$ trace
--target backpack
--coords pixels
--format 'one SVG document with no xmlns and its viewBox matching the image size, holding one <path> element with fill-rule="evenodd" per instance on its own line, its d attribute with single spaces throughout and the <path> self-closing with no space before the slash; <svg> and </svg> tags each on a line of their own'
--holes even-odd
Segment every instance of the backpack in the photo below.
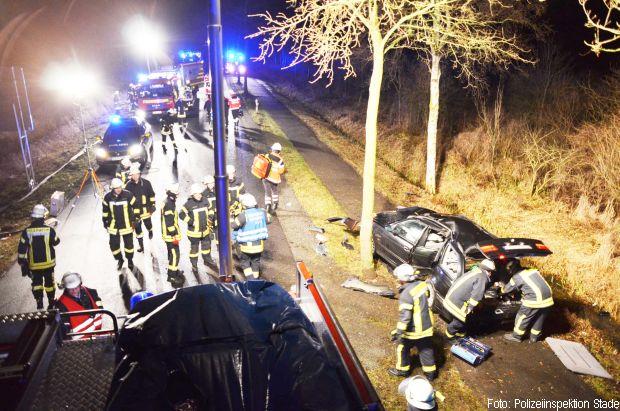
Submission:
<svg viewBox="0 0 620 411">
<path fill-rule="evenodd" d="M 256 177 L 260 179 L 265 179 L 269 175 L 272 165 L 272 160 L 267 157 L 269 156 L 262 154 L 257 154 L 254 158 L 251 169 L 251 173 Z"/>
</svg>

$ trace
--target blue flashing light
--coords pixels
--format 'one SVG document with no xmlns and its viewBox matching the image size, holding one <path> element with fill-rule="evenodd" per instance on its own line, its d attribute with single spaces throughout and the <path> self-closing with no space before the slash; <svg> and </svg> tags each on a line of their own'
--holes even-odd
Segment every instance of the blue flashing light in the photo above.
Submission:
<svg viewBox="0 0 620 411">
<path fill-rule="evenodd" d="M 147 80 L 148 79 L 148 75 L 144 74 L 145 73 L 141 73 L 137 75 L 137 78 L 139 82 L 143 82 Z"/>
<path fill-rule="evenodd" d="M 245 61 L 245 57 L 244 54 L 240 53 L 238 53 L 237 56 L 237 61 L 239 62 L 243 62 Z"/>
<path fill-rule="evenodd" d="M 235 55 L 234 52 L 230 52 L 230 50 L 227 54 L 227 59 L 233 61 L 235 59 Z"/>
<path fill-rule="evenodd" d="M 189 53 L 189 56 L 191 56 L 191 53 L 179 52 L 179 55 L 181 59 L 186 59 Z"/>
<path fill-rule="evenodd" d="M 121 121 L 121 116 L 116 114 L 115 115 L 111 115 L 109 118 L 110 123 L 115 124 L 119 124 Z"/>
</svg>

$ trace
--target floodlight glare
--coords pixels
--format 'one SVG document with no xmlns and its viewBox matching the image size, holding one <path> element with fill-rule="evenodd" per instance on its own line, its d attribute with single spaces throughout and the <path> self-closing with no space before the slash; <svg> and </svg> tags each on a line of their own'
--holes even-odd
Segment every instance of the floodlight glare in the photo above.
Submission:
<svg viewBox="0 0 620 411">
<path fill-rule="evenodd" d="M 66 64 L 52 63 L 46 70 L 44 76 L 44 83 L 47 88 L 58 92 L 65 97 L 75 100 L 79 100 L 85 97 L 94 95 L 100 89 L 100 84 L 97 75 L 93 72 L 83 67 L 79 63 L 71 62 Z"/>
</svg>

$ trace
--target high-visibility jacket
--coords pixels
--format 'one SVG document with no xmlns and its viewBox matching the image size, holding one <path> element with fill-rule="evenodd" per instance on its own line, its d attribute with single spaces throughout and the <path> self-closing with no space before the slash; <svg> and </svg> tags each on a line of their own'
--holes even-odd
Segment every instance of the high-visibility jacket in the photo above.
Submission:
<svg viewBox="0 0 620 411">
<path fill-rule="evenodd" d="M 236 216 L 240 214 L 243 209 L 240 202 L 240 196 L 246 193 L 245 187 L 243 182 L 236 178 L 229 181 L 229 186 L 228 190 L 229 196 L 229 208 L 231 216 Z"/>
<path fill-rule="evenodd" d="M 124 188 L 127 183 L 129 179 L 128 172 L 129 172 L 129 168 L 125 168 L 120 164 L 119 164 L 116 171 L 115 176 L 115 177 L 120 179 L 122 182 Z"/>
<path fill-rule="evenodd" d="M 131 192 L 124 190 L 117 196 L 113 190 L 104 196 L 102 204 L 103 208 L 102 217 L 104 225 L 107 229 L 108 233 L 115 235 L 125 235 L 133 232 L 133 228 L 132 223 L 138 219 L 139 214 L 139 210 L 135 208 L 136 201 L 134 196 Z"/>
<path fill-rule="evenodd" d="M 236 240 L 239 245 L 240 251 L 249 254 L 261 253 L 264 249 L 264 240 L 268 238 L 267 221 L 265 210 L 257 208 L 250 208 L 245 210 L 235 218 L 232 224 L 233 231 L 237 229 Z"/>
<path fill-rule="evenodd" d="M 239 98 L 238 97 L 236 98 L 232 98 L 228 100 L 228 104 L 231 110 L 241 109 L 241 102 Z"/>
<path fill-rule="evenodd" d="M 166 242 L 172 242 L 176 240 L 181 240 L 181 235 L 180 230 L 178 224 L 178 213 L 176 210 L 175 201 L 169 198 L 168 198 L 164 204 L 161 210 L 161 219 L 162 239 Z"/>
<path fill-rule="evenodd" d="M 58 245 L 60 241 L 54 229 L 44 224 L 44 219 L 34 219 L 29 227 L 23 230 L 18 247 L 18 260 L 20 264 L 27 264 L 30 270 L 39 270 L 51 268 L 55 267 L 55 252 L 54 247 Z"/>
<path fill-rule="evenodd" d="M 190 197 L 182 208 L 179 214 L 179 218 L 186 223 L 188 227 L 187 232 L 187 237 L 200 238 L 206 237 L 211 234 L 214 223 L 213 224 L 214 214 L 211 209 L 209 200 L 203 196 L 200 201 Z"/>
<path fill-rule="evenodd" d="M 144 219 L 150 217 L 155 208 L 155 195 L 151 182 L 143 178 L 140 178 L 137 183 L 130 179 L 126 184 L 125 189 L 131 192 L 135 198 L 135 208 L 137 211 L 138 218 Z"/>
<path fill-rule="evenodd" d="M 402 334 L 402 338 L 409 339 L 418 339 L 433 336 L 433 319 L 428 300 L 430 293 L 428 288 L 428 284 L 424 281 L 415 281 L 406 285 L 400 289 L 399 306 L 399 320 L 396 327 Z"/>
<path fill-rule="evenodd" d="M 465 322 L 469 306 L 476 307 L 484 297 L 485 290 L 489 280 L 487 274 L 476 266 L 461 277 L 456 280 L 450 288 L 443 302 L 444 307 L 454 316 L 461 321 Z"/>
<path fill-rule="evenodd" d="M 71 312 L 104 308 L 96 290 L 85 287 L 80 285 L 80 296 L 79 301 L 66 292 L 61 295 L 56 304 L 57 308 L 62 312 Z M 101 330 L 102 326 L 102 317 L 100 313 L 95 315 L 82 315 L 69 317 L 71 332 L 88 332 Z M 82 339 L 89 338 L 88 334 L 80 336 L 73 336 L 72 339 Z"/>
<path fill-rule="evenodd" d="M 554 303 L 552 295 L 552 291 L 549 285 L 538 271 L 534 269 L 525 269 L 512 276 L 511 280 L 501 290 L 502 293 L 508 293 L 518 289 L 522 294 L 522 305 L 531 308 L 543 308 L 552 306 Z"/>
<path fill-rule="evenodd" d="M 265 156 L 271 161 L 271 167 L 268 176 L 265 178 L 269 181 L 275 184 L 281 183 L 281 176 L 285 171 L 285 167 L 284 162 L 281 156 L 275 153 L 271 152 Z"/>
</svg>

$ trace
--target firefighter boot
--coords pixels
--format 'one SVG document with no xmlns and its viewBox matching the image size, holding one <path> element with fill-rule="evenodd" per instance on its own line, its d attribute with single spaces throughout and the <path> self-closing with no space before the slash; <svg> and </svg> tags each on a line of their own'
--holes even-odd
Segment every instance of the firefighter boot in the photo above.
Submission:
<svg viewBox="0 0 620 411">
<path fill-rule="evenodd" d="M 37 310 L 43 309 L 43 299 L 41 298 L 37 298 L 36 301 L 36 306 Z"/>
<path fill-rule="evenodd" d="M 198 272 L 197 259 L 196 261 L 192 261 L 192 272 L 194 275 L 198 274 Z"/>
<path fill-rule="evenodd" d="M 48 292 L 46 293 L 48 300 L 48 305 L 47 309 L 49 310 L 54 308 L 55 292 L 51 291 L 53 292 Z"/>
<path fill-rule="evenodd" d="M 274 202 L 272 208 L 271 212 L 270 214 L 275 217 L 277 216 L 276 210 L 278 207 L 278 202 Z"/>
<path fill-rule="evenodd" d="M 430 382 L 431 382 L 438 377 L 438 373 L 437 371 L 433 371 L 431 372 L 424 372 L 424 374 L 428 380 Z"/>
<path fill-rule="evenodd" d="M 399 370 L 395 368 L 389 368 L 388 371 L 389 374 L 399 377 L 407 377 L 412 373 L 409 371 L 405 371 Z"/>
<path fill-rule="evenodd" d="M 149 239 L 153 239 L 153 231 L 151 230 L 149 230 L 148 235 Z"/>
<path fill-rule="evenodd" d="M 116 255 L 117 263 L 117 270 L 121 270 L 123 266 L 124 262 L 124 260 L 121 255 L 120 253 L 117 257 Z"/>
<path fill-rule="evenodd" d="M 133 271 L 134 267 L 134 265 L 133 260 L 128 258 L 128 267 L 130 271 Z"/>
<path fill-rule="evenodd" d="M 522 342 L 522 339 L 516 336 L 512 333 L 507 333 L 505 334 L 504 335 L 504 339 L 509 341 L 516 342 Z"/>
<path fill-rule="evenodd" d="M 266 212 L 270 214 L 271 214 L 271 206 L 272 208 L 271 204 L 267 204 L 265 208 L 266 208 Z"/>
<path fill-rule="evenodd" d="M 144 250 L 143 242 L 143 238 L 138 238 L 138 242 L 139 246 L 137 250 L 138 253 L 142 253 Z"/>
</svg>

